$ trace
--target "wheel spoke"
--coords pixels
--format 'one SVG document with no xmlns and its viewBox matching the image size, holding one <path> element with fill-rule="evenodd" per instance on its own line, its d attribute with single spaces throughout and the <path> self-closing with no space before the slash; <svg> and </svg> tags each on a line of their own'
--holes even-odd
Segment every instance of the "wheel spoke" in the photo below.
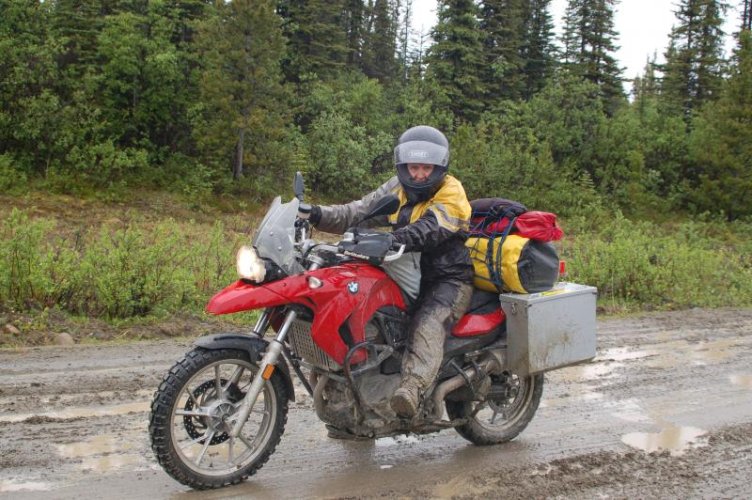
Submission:
<svg viewBox="0 0 752 500">
<path fill-rule="evenodd" d="M 199 411 L 176 410 L 176 415 L 184 416 L 203 417 L 207 417 L 210 415 L 206 413 Z"/>
<path fill-rule="evenodd" d="M 497 416 L 498 416 L 499 412 L 495 410 L 494 410 L 489 423 L 492 425 L 494 424 Z"/>
<path fill-rule="evenodd" d="M 244 371 L 245 370 L 243 366 L 237 366 L 234 372 L 230 378 L 229 378 L 228 382 L 225 387 L 225 389 L 228 389 L 231 384 L 233 384 L 237 385 Z"/>
<path fill-rule="evenodd" d="M 257 409 L 259 405 L 255 405 L 254 408 L 251 409 L 251 413 L 264 415 L 267 416 L 271 413 L 267 410 L 264 406 L 259 409 Z"/>
<path fill-rule="evenodd" d="M 201 463 L 210 444 L 212 439 L 214 436 L 216 431 L 212 431 L 206 439 L 203 447 L 200 453 L 196 462 L 195 462 L 198 467 Z"/>
<path fill-rule="evenodd" d="M 238 437 L 246 446 L 250 451 L 253 451 L 254 449 L 253 443 L 251 442 L 245 437 L 241 435 L 238 436 Z"/>
<path fill-rule="evenodd" d="M 187 442 L 179 447 L 183 450 L 193 445 L 201 442 L 206 439 L 207 439 L 207 435 L 203 434 L 195 439 Z M 212 436 L 213 438 L 213 433 L 209 436 L 208 437 L 208 441 L 211 441 Z"/>
<path fill-rule="evenodd" d="M 185 391 L 188 395 L 190 400 L 194 403 L 194 407 L 199 407 L 201 406 L 199 402 L 196 398 L 193 393 L 187 385 L 186 384 Z"/>
<path fill-rule="evenodd" d="M 220 365 L 218 364 L 214 366 L 215 370 L 215 382 L 216 392 L 217 390 L 216 398 L 218 399 L 222 397 L 222 387 L 220 371 Z"/>
<path fill-rule="evenodd" d="M 235 438 L 231 437 L 230 436 L 228 443 L 228 465 L 235 465 L 233 455 Z"/>
</svg>

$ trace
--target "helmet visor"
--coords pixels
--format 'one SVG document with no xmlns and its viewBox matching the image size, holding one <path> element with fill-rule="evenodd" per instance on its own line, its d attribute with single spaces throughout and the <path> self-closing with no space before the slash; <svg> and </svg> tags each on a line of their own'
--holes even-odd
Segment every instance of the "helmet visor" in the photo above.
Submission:
<svg viewBox="0 0 752 500">
<path fill-rule="evenodd" d="M 396 165 L 413 163 L 414 164 L 427 164 L 438 165 L 444 167 L 448 166 L 449 156 L 449 148 L 426 141 L 410 141 L 405 143 L 397 145 L 394 151 L 394 160 Z"/>
</svg>

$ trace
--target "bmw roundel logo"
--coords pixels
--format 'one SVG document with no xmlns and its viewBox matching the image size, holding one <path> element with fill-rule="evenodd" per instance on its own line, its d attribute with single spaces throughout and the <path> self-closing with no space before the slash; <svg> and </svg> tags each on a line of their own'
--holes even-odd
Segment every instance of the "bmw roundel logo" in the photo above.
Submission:
<svg viewBox="0 0 752 500">
<path fill-rule="evenodd" d="M 358 282 L 353 281 L 348 283 L 347 287 L 349 292 L 353 294 L 355 294 L 359 291 L 359 286 Z"/>
</svg>

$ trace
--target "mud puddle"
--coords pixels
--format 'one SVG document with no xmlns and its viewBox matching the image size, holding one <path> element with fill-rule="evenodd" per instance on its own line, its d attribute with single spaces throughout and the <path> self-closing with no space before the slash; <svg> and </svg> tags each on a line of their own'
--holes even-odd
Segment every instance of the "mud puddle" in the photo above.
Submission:
<svg viewBox="0 0 752 500">
<path fill-rule="evenodd" d="M 151 453 L 148 431 L 149 400 L 164 372 L 185 350 L 185 345 L 164 343 L 82 349 L 0 351 L 0 366 L 7 367 L 0 390 L 0 491 L 3 498 L 44 499 L 117 498 L 373 498 L 394 497 L 419 498 L 476 497 L 535 498 L 545 497 L 616 498 L 652 496 L 667 498 L 750 498 L 752 470 L 752 376 L 748 367 L 752 354 L 752 310 L 703 311 L 697 310 L 599 322 L 598 356 L 592 363 L 547 373 L 542 404 L 528 428 L 516 439 L 500 446 L 476 447 L 451 430 L 424 436 L 403 436 L 356 443 L 331 440 L 311 409 L 311 399 L 296 387 L 297 401 L 291 404 L 286 431 L 275 453 L 257 474 L 241 485 L 212 492 L 192 492 L 163 473 Z M 71 367 L 54 378 L 44 374 L 52 356 L 57 367 Z"/>
<path fill-rule="evenodd" d="M 675 456 L 681 456 L 688 450 L 695 447 L 707 446 L 708 442 L 705 430 L 691 427 L 685 427 L 669 426 L 656 433 L 631 433 L 622 437 L 622 441 L 626 444 L 634 448 L 650 453 L 666 451 Z"/>
</svg>

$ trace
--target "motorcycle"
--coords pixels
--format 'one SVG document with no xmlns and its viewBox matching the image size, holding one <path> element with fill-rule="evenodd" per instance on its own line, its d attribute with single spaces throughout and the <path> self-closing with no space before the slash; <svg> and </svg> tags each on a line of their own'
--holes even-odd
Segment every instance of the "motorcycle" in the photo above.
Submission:
<svg viewBox="0 0 752 500">
<path fill-rule="evenodd" d="M 210 314 L 226 314 L 256 310 L 261 311 L 251 333 L 231 333 L 206 336 L 196 340 L 192 349 L 168 371 L 156 392 L 151 407 L 149 430 L 152 448 L 159 463 L 172 478 L 195 489 L 215 488 L 237 483 L 257 472 L 273 453 L 285 429 L 289 404 L 296 399 L 292 378 L 294 374 L 311 397 L 316 414 L 335 439 L 372 439 L 409 433 L 421 434 L 453 429 L 476 446 L 508 442 L 522 432 L 534 416 L 541 400 L 544 381 L 543 373 L 518 373 L 508 364 L 505 314 L 497 294 L 475 290 L 470 308 L 446 340 L 440 372 L 434 384 L 423 394 L 417 416 L 408 420 L 397 416 L 388 403 L 399 384 L 401 360 L 407 345 L 410 300 L 380 265 L 403 258 L 404 247 L 390 248 L 380 233 L 355 227 L 337 244 L 311 240 L 308 222 L 297 217 L 305 189 L 299 172 L 294 181 L 295 197 L 286 204 L 276 197 L 256 233 L 252 245 L 239 250 L 236 264 L 241 278 L 215 295 L 206 306 Z M 399 203 L 395 197 L 386 197 L 362 222 L 397 211 Z"/>
</svg>

